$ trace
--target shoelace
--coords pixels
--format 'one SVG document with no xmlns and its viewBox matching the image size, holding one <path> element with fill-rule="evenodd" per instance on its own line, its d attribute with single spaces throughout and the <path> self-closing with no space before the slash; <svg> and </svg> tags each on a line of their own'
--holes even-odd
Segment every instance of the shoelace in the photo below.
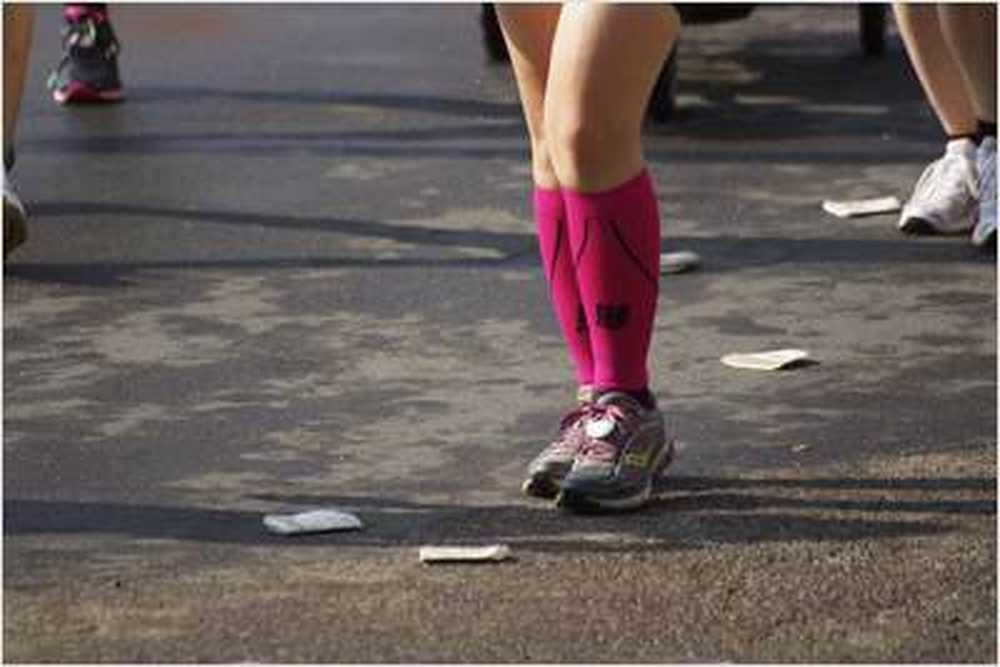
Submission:
<svg viewBox="0 0 1000 667">
<path fill-rule="evenodd" d="M 581 452 L 582 457 L 586 460 L 598 463 L 609 463 L 615 461 L 621 450 L 621 445 L 606 437 L 602 438 L 596 438 L 588 437 Z M 595 406 L 589 416 L 591 420 L 596 421 L 603 419 L 610 420 L 614 426 L 609 435 L 620 432 L 621 427 L 634 417 L 630 411 L 617 405 L 613 405 Z"/>
<path fill-rule="evenodd" d="M 940 195 L 945 182 L 943 175 L 950 166 L 953 170 L 959 168 L 957 161 L 962 158 L 952 154 L 947 154 L 929 165 L 919 179 L 914 189 L 924 199 L 934 199 Z M 977 184 L 971 180 L 968 174 L 963 174 L 962 179 L 968 191 L 975 196 L 978 189 Z"/>
<path fill-rule="evenodd" d="M 559 436 L 552 446 L 558 451 L 569 449 L 575 449 L 576 443 L 572 442 L 568 437 L 568 430 L 574 426 L 579 424 L 591 415 L 595 406 L 592 404 L 584 404 L 569 412 L 561 419 L 559 429 Z"/>
</svg>

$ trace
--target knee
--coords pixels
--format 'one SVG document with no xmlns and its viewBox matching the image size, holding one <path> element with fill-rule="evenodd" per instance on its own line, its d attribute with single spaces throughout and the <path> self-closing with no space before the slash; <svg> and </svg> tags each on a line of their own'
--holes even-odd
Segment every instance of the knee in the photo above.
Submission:
<svg viewBox="0 0 1000 667">
<path fill-rule="evenodd" d="M 634 144 L 638 143 L 638 131 L 626 125 L 621 119 L 583 112 L 570 106 L 548 110 L 545 120 L 545 131 L 547 138 L 547 150 L 553 171 L 561 184 L 569 187 L 584 188 L 593 183 L 603 181 L 604 171 L 635 150 Z"/>
<path fill-rule="evenodd" d="M 545 188 L 559 188 L 560 182 L 554 168 L 549 148 L 548 141 L 543 137 L 531 137 L 531 146 L 532 177 L 535 184 Z"/>
<path fill-rule="evenodd" d="M 553 167 L 560 176 L 565 175 L 588 162 L 588 157 L 598 153 L 598 132 L 594 122 L 583 115 L 567 109 L 549 109 L 545 119 L 546 134 L 549 138 L 549 152 Z"/>
</svg>

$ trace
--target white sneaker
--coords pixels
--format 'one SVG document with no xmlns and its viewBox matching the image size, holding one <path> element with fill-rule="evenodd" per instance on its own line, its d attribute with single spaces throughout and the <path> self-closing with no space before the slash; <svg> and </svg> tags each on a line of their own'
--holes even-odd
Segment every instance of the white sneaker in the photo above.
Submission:
<svg viewBox="0 0 1000 667">
<path fill-rule="evenodd" d="M 996 241 L 997 211 L 996 168 L 996 137 L 985 137 L 980 145 L 977 154 L 977 161 L 979 173 L 979 217 L 971 238 L 973 245 L 982 248 L 995 245 Z"/>
<path fill-rule="evenodd" d="M 3 197 L 3 216 L 4 246 L 3 250 L 5 258 L 16 248 L 27 240 L 27 212 L 8 179 L 5 169 L 2 173 Z"/>
<path fill-rule="evenodd" d="M 977 155 L 975 142 L 964 138 L 948 141 L 944 156 L 927 166 L 914 188 L 913 193 L 904 207 L 898 223 L 899 230 L 908 234 L 958 234 L 968 232 L 976 224 L 977 194 Z"/>
</svg>

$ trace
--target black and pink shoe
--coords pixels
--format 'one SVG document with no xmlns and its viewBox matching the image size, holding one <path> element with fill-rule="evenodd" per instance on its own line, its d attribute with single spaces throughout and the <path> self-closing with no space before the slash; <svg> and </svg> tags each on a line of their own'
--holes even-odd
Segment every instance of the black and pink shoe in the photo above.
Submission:
<svg viewBox="0 0 1000 667">
<path fill-rule="evenodd" d="M 50 75 L 48 84 L 58 104 L 115 102 L 122 99 L 122 87 L 119 75 L 117 57 L 120 47 L 109 19 L 106 6 L 102 4 L 67 4 L 64 8 L 65 27 L 62 32 L 64 55 L 58 66 Z"/>
</svg>

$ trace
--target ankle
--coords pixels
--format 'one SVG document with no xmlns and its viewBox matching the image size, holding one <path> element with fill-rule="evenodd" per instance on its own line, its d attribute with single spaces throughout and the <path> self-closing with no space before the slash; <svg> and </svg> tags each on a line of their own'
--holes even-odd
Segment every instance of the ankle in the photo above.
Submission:
<svg viewBox="0 0 1000 667">
<path fill-rule="evenodd" d="M 975 142 L 977 145 L 982 143 L 983 139 L 990 137 L 995 140 L 997 136 L 997 126 L 995 121 L 988 121 L 978 120 L 975 135 Z"/>
<path fill-rule="evenodd" d="M 640 389 L 626 389 L 614 387 L 602 387 L 595 392 L 601 394 L 612 392 L 617 392 L 625 394 L 637 401 L 642 407 L 648 410 L 656 409 L 657 405 L 657 401 L 655 396 L 647 387 Z"/>
</svg>

